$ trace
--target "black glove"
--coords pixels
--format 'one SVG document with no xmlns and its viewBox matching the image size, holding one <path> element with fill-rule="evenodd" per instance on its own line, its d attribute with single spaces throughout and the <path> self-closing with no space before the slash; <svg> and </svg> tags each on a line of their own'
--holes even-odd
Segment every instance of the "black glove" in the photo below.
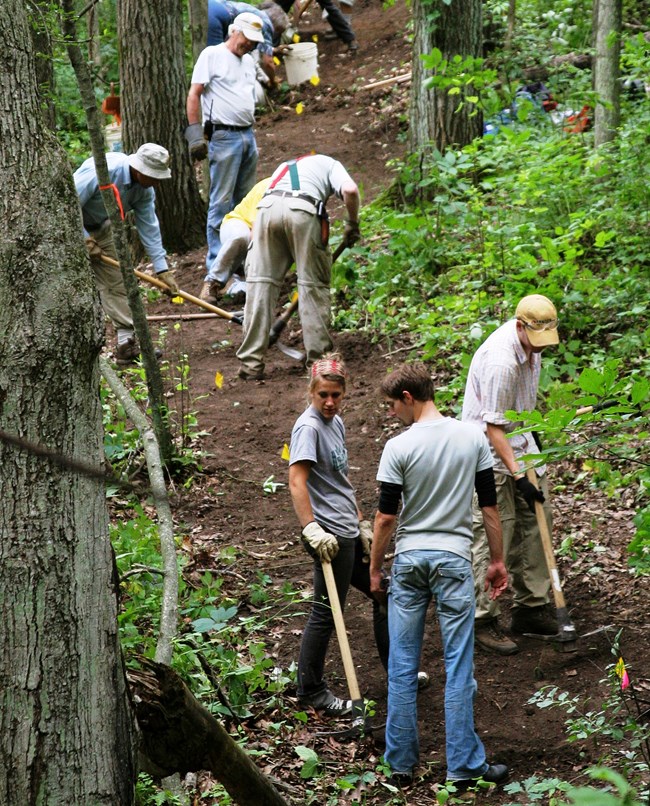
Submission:
<svg viewBox="0 0 650 806">
<path fill-rule="evenodd" d="M 204 138 L 202 125 L 199 122 L 188 126 L 185 130 L 184 134 L 187 141 L 191 158 L 196 161 L 204 160 L 207 156 L 208 151 L 208 147 Z"/>
<path fill-rule="evenodd" d="M 534 431 L 531 431 L 535 443 L 540 454 L 543 450 L 541 440 L 538 432 Z"/>
<path fill-rule="evenodd" d="M 524 498 L 531 512 L 535 514 L 535 502 L 539 500 L 542 504 L 545 500 L 543 493 L 531 482 L 524 476 L 516 480 L 515 483 L 517 490 Z"/>
<path fill-rule="evenodd" d="M 343 237 L 343 242 L 347 249 L 348 248 L 354 245 L 360 238 L 360 230 L 358 221 L 354 221 L 346 220 Z"/>
</svg>

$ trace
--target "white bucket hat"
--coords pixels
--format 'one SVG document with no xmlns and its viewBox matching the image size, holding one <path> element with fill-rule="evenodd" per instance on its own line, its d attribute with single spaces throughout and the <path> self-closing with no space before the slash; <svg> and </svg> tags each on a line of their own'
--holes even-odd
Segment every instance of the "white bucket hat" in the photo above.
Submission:
<svg viewBox="0 0 650 806">
<path fill-rule="evenodd" d="M 264 41 L 261 18 L 252 12 L 243 12 L 235 17 L 228 30 L 229 34 L 233 31 L 240 31 L 248 40 L 260 43 Z"/>
<path fill-rule="evenodd" d="M 168 151 L 163 147 L 154 143 L 145 143 L 139 148 L 135 154 L 129 155 L 128 159 L 129 165 L 141 173 L 151 178 L 158 179 L 166 179 L 171 177 L 171 172 L 169 168 L 170 156 Z"/>
</svg>

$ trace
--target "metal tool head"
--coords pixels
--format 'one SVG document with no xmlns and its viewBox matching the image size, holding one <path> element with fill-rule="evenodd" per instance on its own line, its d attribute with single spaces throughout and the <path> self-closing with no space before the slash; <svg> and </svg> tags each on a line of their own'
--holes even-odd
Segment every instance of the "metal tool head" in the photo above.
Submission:
<svg viewBox="0 0 650 806">
<path fill-rule="evenodd" d="M 275 341 L 275 345 L 279 350 L 292 359 L 300 362 L 304 362 L 306 357 L 304 353 L 288 346 L 279 341 Z"/>
</svg>

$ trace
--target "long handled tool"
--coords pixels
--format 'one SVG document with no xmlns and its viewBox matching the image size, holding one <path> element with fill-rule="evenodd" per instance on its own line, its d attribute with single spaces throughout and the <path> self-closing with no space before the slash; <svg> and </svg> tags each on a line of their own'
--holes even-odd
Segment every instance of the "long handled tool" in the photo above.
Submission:
<svg viewBox="0 0 650 806">
<path fill-rule="evenodd" d="M 203 308 L 220 317 L 239 325 L 243 325 L 243 315 L 241 312 L 233 313 L 220 308 L 184 291 L 179 289 L 176 295 Z M 134 269 L 134 273 L 139 279 L 164 291 L 169 292 L 169 286 L 161 280 L 153 276 L 136 269 Z M 277 343 L 278 348 L 289 357 L 295 360 L 302 361 L 304 357 L 302 353 L 281 343 Z M 119 262 L 102 253 L 101 261 L 108 265 L 119 268 Z"/>
<path fill-rule="evenodd" d="M 345 734 L 368 732 L 370 728 L 369 721 L 365 716 L 364 702 L 360 692 L 345 626 L 331 563 L 323 562 L 322 567 L 335 626 L 352 704 L 352 723 L 351 728 L 347 730 Z"/>
<path fill-rule="evenodd" d="M 556 615 L 558 623 L 558 634 L 553 636 L 546 636 L 530 635 L 530 637 L 540 638 L 558 643 L 560 649 L 564 652 L 576 651 L 577 633 L 568 613 L 557 566 L 554 555 L 551 536 L 546 519 L 542 503 L 536 499 L 535 504 L 535 512 L 547 566 L 549 572 L 556 610 Z M 527 471 L 527 479 L 537 488 L 538 486 L 535 470 L 530 467 Z"/>
</svg>

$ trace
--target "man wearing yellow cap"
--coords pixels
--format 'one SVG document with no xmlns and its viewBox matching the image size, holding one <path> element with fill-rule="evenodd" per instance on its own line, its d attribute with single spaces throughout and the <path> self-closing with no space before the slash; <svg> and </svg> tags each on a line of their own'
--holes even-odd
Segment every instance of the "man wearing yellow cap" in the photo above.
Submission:
<svg viewBox="0 0 650 806">
<path fill-rule="evenodd" d="M 506 411 L 522 412 L 535 410 L 541 367 L 541 353 L 547 347 L 558 343 L 556 307 L 548 298 L 538 293 L 523 298 L 517 306 L 514 317 L 491 334 L 475 353 L 469 368 L 461 420 L 476 423 L 487 435 L 493 456 L 499 514 L 502 522 L 505 560 L 510 572 L 513 595 L 512 632 L 518 634 L 528 633 L 552 635 L 558 632 L 557 620 L 548 609 L 550 582 L 535 512 L 535 500 L 542 501 L 550 530 L 551 518 L 545 465 L 537 468 L 539 490 L 526 477 L 522 456 L 539 452 L 533 432 L 512 435 L 522 425 L 507 418 Z M 485 575 L 489 562 L 489 551 L 480 513 L 475 505 L 474 521 L 473 566 L 476 589 L 476 611 L 475 640 L 483 649 L 505 655 L 517 653 L 518 645 L 501 631 L 498 624 L 499 607 L 484 591 Z"/>
</svg>

